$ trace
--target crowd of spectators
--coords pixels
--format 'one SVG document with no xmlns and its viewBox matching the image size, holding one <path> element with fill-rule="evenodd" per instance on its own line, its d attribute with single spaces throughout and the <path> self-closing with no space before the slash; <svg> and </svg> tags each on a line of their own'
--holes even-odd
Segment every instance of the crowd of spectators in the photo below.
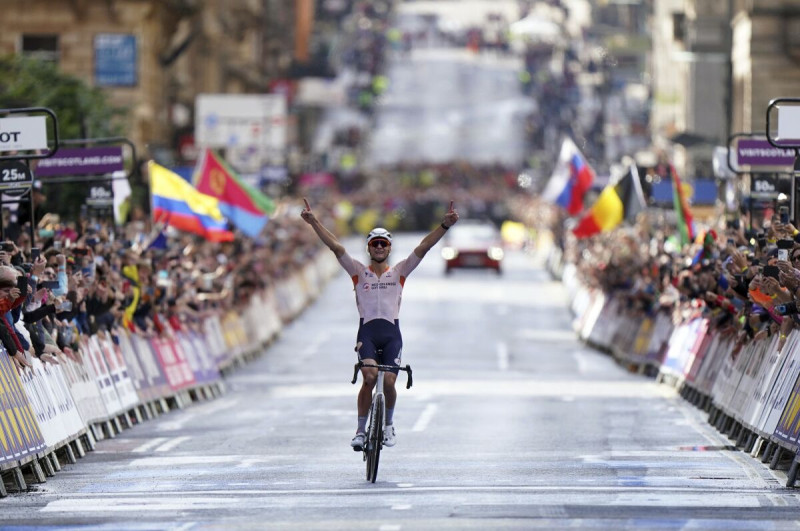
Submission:
<svg viewBox="0 0 800 531">
<path fill-rule="evenodd" d="M 191 234 L 173 232 L 166 228 L 137 219 L 119 228 L 110 222 L 86 217 L 75 223 L 60 220 L 57 216 L 46 214 L 37 225 L 32 243 L 28 225 L 0 245 L 0 340 L 20 370 L 30 365 L 30 356 L 36 356 L 46 362 L 57 363 L 60 355 L 77 357 L 82 335 L 109 334 L 114 340 L 122 328 L 147 336 L 189 329 L 201 330 L 203 320 L 215 312 L 220 314 L 245 308 L 254 292 L 268 290 L 305 264 L 319 249 L 318 241 L 289 207 L 283 205 L 257 239 L 238 237 L 233 242 L 213 243 Z"/>
<path fill-rule="evenodd" d="M 590 286 L 612 295 L 623 302 L 624 311 L 634 318 L 653 317 L 660 312 L 668 313 L 676 324 L 701 315 L 709 319 L 711 330 L 736 335 L 735 356 L 746 342 L 758 338 L 778 336 L 778 348 L 782 349 L 789 332 L 800 323 L 797 307 L 800 295 L 800 233 L 794 225 L 776 214 L 766 218 L 762 229 L 748 229 L 738 221 L 729 221 L 722 227 L 711 227 L 701 231 L 690 245 L 681 246 L 674 235 L 674 228 L 656 228 L 643 216 L 635 227 L 620 229 L 585 240 L 566 238 L 566 259 L 575 264 L 583 281 Z"/>
</svg>

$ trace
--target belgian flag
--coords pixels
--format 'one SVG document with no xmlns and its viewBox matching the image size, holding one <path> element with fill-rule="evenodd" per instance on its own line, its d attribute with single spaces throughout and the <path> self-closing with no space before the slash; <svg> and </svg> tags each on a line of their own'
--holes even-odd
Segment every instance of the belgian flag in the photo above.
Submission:
<svg viewBox="0 0 800 531">
<path fill-rule="evenodd" d="M 610 231 L 624 221 L 631 221 L 635 219 L 636 215 L 645 208 L 645 202 L 637 167 L 633 163 L 627 172 L 616 184 L 605 186 L 594 205 L 583 215 L 573 231 L 576 237 L 581 238 L 589 237 L 602 232 Z"/>
</svg>

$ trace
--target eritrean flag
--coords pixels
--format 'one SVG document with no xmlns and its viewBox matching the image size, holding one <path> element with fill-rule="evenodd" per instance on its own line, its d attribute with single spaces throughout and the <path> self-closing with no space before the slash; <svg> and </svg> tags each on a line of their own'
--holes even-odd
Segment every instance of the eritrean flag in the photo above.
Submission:
<svg viewBox="0 0 800 531">
<path fill-rule="evenodd" d="M 583 238 L 611 230 L 619 225 L 624 220 L 632 221 L 645 207 L 645 201 L 638 172 L 636 165 L 631 165 L 628 172 L 614 185 L 609 185 L 605 187 L 591 209 L 584 214 L 573 231 L 576 237 Z"/>
<path fill-rule="evenodd" d="M 219 200 L 221 212 L 238 228 L 250 237 L 257 237 L 268 221 L 268 215 L 273 213 L 275 208 L 272 200 L 245 182 L 220 158 L 213 151 L 206 149 L 198 165 L 193 178 L 196 188 L 201 192 Z"/>
<path fill-rule="evenodd" d="M 228 230 L 226 221 L 221 213 L 218 199 L 203 194 L 196 190 L 192 185 L 175 173 L 151 160 L 148 164 L 152 205 L 152 216 L 155 221 L 167 224 L 179 230 L 200 235 L 210 241 L 232 241 L 234 237 L 233 233 Z"/>
</svg>

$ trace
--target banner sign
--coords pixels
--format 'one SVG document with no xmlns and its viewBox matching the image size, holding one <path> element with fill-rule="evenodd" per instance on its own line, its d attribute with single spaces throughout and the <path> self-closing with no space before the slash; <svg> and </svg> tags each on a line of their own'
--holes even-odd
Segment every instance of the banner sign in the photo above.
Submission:
<svg viewBox="0 0 800 531">
<path fill-rule="evenodd" d="M 28 116 L 20 117 L 0 118 L 0 152 L 24 150 L 36 150 L 40 149 L 44 150 L 48 149 L 46 126 L 46 116 Z"/>
<path fill-rule="evenodd" d="M 124 170 L 124 160 L 121 146 L 107 146 L 103 147 L 79 148 L 61 148 L 51 157 L 38 160 L 35 171 L 36 177 L 97 175 L 105 175 Z"/>
<path fill-rule="evenodd" d="M 778 187 L 778 179 L 776 175 L 767 173 L 769 174 L 755 174 L 751 176 L 751 197 L 763 199 L 776 199 L 780 193 Z"/>
<path fill-rule="evenodd" d="M 772 145 L 765 139 L 740 138 L 736 144 L 736 161 L 738 168 L 744 171 L 792 172 L 795 156 L 794 150 L 778 148 Z"/>
<path fill-rule="evenodd" d="M 24 162 L 17 160 L 0 162 L 0 189 L 26 189 L 31 187 L 33 183 L 33 177 L 28 167 Z"/>
<path fill-rule="evenodd" d="M 97 209 L 111 208 L 113 205 L 113 201 L 114 197 L 111 182 L 107 182 L 105 183 L 93 183 L 89 186 L 85 204 L 90 207 Z"/>
<path fill-rule="evenodd" d="M 123 34 L 97 34 L 94 39 L 94 70 L 95 82 L 97 86 L 135 86 L 137 82 L 137 44 L 135 35 Z"/>
</svg>

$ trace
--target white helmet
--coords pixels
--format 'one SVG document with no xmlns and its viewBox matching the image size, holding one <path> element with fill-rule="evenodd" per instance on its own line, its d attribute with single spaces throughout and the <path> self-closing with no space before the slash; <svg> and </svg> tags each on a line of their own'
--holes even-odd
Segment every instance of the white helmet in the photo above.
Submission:
<svg viewBox="0 0 800 531">
<path fill-rule="evenodd" d="M 391 244 L 392 240 L 392 236 L 390 232 L 383 228 L 377 227 L 372 230 L 369 234 L 367 240 L 367 246 L 374 239 L 382 239 L 386 240 Z"/>
</svg>

